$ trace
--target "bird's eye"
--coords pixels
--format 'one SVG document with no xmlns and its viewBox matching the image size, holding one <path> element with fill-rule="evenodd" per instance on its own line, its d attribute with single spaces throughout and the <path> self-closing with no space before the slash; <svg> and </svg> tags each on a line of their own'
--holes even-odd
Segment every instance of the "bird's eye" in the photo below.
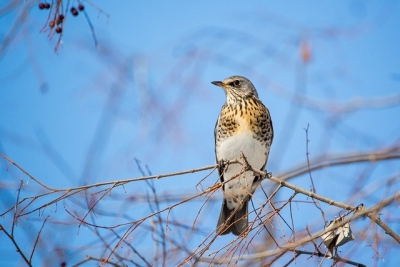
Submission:
<svg viewBox="0 0 400 267">
<path fill-rule="evenodd" d="M 240 86 L 241 82 L 238 80 L 234 80 L 234 81 L 229 84 L 236 87 Z"/>
</svg>

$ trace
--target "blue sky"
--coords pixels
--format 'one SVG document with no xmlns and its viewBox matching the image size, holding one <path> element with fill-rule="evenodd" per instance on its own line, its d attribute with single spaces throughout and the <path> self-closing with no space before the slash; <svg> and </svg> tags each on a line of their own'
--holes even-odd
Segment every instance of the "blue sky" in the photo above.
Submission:
<svg viewBox="0 0 400 267">
<path fill-rule="evenodd" d="M 354 153 L 380 149 L 398 144 L 400 133 L 399 115 L 400 53 L 400 5 L 395 1 L 352 1 L 284 1 L 263 2 L 219 1 L 188 2 L 169 1 L 154 3 L 95 1 L 104 13 L 83 1 L 100 45 L 96 48 L 88 25 L 82 13 L 77 17 L 67 16 L 62 43 L 58 51 L 54 52 L 57 36 L 48 39 L 47 33 L 39 32 L 47 18 L 47 12 L 39 10 L 34 3 L 9 44 L 0 56 L 0 151 L 34 176 L 50 186 L 61 188 L 141 176 L 134 159 L 148 166 L 153 174 L 166 173 L 214 164 L 213 128 L 224 99 L 223 91 L 209 83 L 233 75 L 244 75 L 254 83 L 261 99 L 270 110 L 274 125 L 275 135 L 267 170 L 277 174 L 306 162 L 305 129 L 309 123 L 309 150 L 311 158 L 334 153 Z M 333 168 L 314 173 L 314 179 L 319 193 L 343 202 L 351 197 L 353 186 L 342 188 L 369 168 L 365 165 L 340 169 Z M 159 194 L 195 194 L 197 184 L 206 174 L 196 173 L 191 175 L 158 180 L 154 182 Z M 1 171 L 2 191 L 1 211 L 15 203 L 15 187 L 21 178 L 28 183 L 28 178 L 2 161 Z M 398 171 L 398 161 L 375 166 L 361 186 L 367 187 L 379 177 L 387 177 Z M 0 37 L 3 43 L 19 13 L 28 2 L 22 2 L 1 16 Z M 94 238 L 91 234 L 81 232 L 76 236 L 77 226 L 72 226 L 64 233 L 57 233 L 56 242 L 61 247 L 64 239 L 72 235 L 71 248 L 82 245 L 82 237 Z M 122 218 L 123 210 L 134 217 L 147 214 L 148 210 L 141 206 L 139 215 L 134 207 L 118 201 L 104 202 L 102 209 L 116 208 Z M 0 250 L 0 262 L 14 264 L 22 262 L 4 236 L 0 234 L 0 244 L 9 244 Z M 211 232 L 216 222 L 220 204 L 218 200 L 201 219 L 202 229 Z M 333 112 L 357 100 L 362 104 L 365 98 L 384 107 L 359 109 L 351 112 Z M 128 195 L 144 194 L 150 190 L 145 183 L 135 183 L 125 187 Z M 19 238 L 36 235 L 38 223 L 34 220 L 25 220 L 23 225 L 31 225 L 33 231 L 21 230 Z M 199 201 L 190 206 L 185 223 L 190 225 L 199 209 Z M 303 63 L 299 51 L 302 41 L 310 50 L 310 62 Z M 67 214 L 62 213 L 60 204 L 58 213 L 52 215 L 55 221 L 73 221 Z M 305 188 L 310 186 L 308 176 L 295 179 L 296 184 Z M 371 249 L 358 249 L 357 260 L 364 252 L 369 260 L 374 254 Z M 67 262 L 77 262 L 82 256 L 66 252 Z M 386 266 L 394 266 L 393 253 L 385 257 Z M 49 258 L 39 253 L 34 259 L 38 264 Z M 25 193 L 30 196 L 35 187 L 30 180 Z M 367 204 L 385 194 L 360 199 Z M 217 178 L 214 173 L 203 185 L 210 186 Z M 307 98 L 308 103 L 294 97 L 294 91 Z M 174 216 L 180 218 L 185 209 L 177 209 Z M 67 206 L 74 210 L 74 203 L 66 202 Z M 9 217 L 1 219 L 6 226 Z M 283 192 L 279 198 L 288 199 Z M 387 104 L 389 98 L 395 103 Z M 125 194 L 120 190 L 114 194 Z M 304 218 L 297 223 L 303 225 Z M 222 197 L 220 192 L 214 196 Z M 151 242 L 144 245 L 152 247 Z"/>
</svg>

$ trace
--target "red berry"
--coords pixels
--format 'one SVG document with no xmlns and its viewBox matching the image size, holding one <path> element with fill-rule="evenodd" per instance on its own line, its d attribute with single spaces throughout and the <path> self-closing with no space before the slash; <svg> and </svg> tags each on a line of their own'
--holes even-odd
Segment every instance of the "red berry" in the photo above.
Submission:
<svg viewBox="0 0 400 267">
<path fill-rule="evenodd" d="M 74 15 L 72 16 L 77 16 L 78 14 L 78 12 L 76 8 L 75 7 L 71 7 L 70 12 Z"/>
<path fill-rule="evenodd" d="M 52 28 L 56 25 L 55 24 L 54 21 L 50 21 L 49 23 L 49 27 Z"/>
<path fill-rule="evenodd" d="M 58 27 L 56 27 L 55 32 L 59 34 L 62 32 L 62 28 Z"/>
<path fill-rule="evenodd" d="M 65 18 L 63 14 L 59 14 L 55 22 L 56 22 L 57 25 L 62 23 L 64 19 Z"/>
<path fill-rule="evenodd" d="M 84 10 L 84 5 L 83 4 L 79 4 L 78 7 L 79 10 L 82 11 Z"/>
<path fill-rule="evenodd" d="M 40 10 L 43 10 L 45 8 L 45 4 L 43 3 L 39 3 L 38 7 L 39 7 Z"/>
<path fill-rule="evenodd" d="M 45 9 L 49 9 L 50 8 L 50 4 L 49 3 L 45 3 L 44 5 Z"/>
</svg>

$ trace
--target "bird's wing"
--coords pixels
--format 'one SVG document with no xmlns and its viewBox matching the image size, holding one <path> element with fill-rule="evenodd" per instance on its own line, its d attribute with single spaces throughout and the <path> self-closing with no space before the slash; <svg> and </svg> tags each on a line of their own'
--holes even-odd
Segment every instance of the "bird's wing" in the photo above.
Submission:
<svg viewBox="0 0 400 267">
<path fill-rule="evenodd" d="M 220 117 L 218 117 L 215 125 L 214 132 L 214 136 L 215 146 L 214 144 L 215 150 L 215 155 L 217 165 L 219 163 L 219 159 L 217 157 L 217 139 L 218 125 L 218 124 Z M 222 166 L 221 163 L 218 167 L 218 176 L 222 183 L 224 180 L 223 176 L 224 170 L 224 166 Z M 224 104 L 221 110 L 224 109 L 224 108 L 226 104 Z M 224 187 L 223 188 L 224 190 Z"/>
</svg>

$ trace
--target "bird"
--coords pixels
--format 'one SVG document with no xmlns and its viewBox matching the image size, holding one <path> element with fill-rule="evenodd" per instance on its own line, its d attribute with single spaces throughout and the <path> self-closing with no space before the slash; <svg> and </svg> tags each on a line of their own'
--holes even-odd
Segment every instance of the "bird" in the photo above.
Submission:
<svg viewBox="0 0 400 267">
<path fill-rule="evenodd" d="M 270 113 L 266 106 L 262 103 L 254 86 L 247 78 L 240 76 L 232 76 L 220 81 L 213 81 L 212 84 L 222 88 L 226 96 L 226 100 L 222 107 L 215 125 L 214 133 L 215 143 L 215 155 L 218 166 L 218 174 L 223 185 L 222 187 L 224 196 L 216 230 L 217 235 L 225 235 L 231 233 L 237 236 L 245 236 L 248 230 L 248 203 L 252 196 L 256 188 L 254 186 L 261 181 L 262 176 L 250 170 L 246 170 L 243 174 L 243 166 L 239 164 L 222 164 L 225 162 L 239 159 L 242 152 L 248 163 L 254 170 L 265 171 L 270 149 L 273 139 L 273 128 Z"/>
</svg>

